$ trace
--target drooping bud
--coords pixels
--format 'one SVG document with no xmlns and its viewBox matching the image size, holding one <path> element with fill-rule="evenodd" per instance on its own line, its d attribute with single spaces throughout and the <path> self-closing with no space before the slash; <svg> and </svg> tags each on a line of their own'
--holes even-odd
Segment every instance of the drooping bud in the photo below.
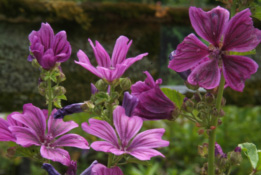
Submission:
<svg viewBox="0 0 261 175">
<path fill-rule="evenodd" d="M 64 116 L 76 113 L 83 112 L 83 110 L 81 106 L 85 103 L 77 103 L 69 105 L 57 110 L 57 112 L 52 116 L 56 119 L 60 118 L 64 118 Z"/>
<path fill-rule="evenodd" d="M 91 85 L 91 94 L 94 94 L 98 92 L 98 90 L 94 84 L 92 82 Z"/>
<path fill-rule="evenodd" d="M 130 94 L 128 93 L 130 92 L 125 92 L 124 95 L 122 106 L 125 110 L 125 114 L 130 117 L 131 117 L 133 112 L 135 108 L 138 104 L 139 103 L 139 99 L 136 97 Z"/>
</svg>

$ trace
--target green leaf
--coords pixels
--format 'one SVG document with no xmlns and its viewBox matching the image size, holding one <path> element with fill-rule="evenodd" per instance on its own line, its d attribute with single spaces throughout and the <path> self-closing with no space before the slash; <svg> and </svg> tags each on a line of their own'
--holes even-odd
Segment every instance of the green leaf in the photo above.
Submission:
<svg viewBox="0 0 261 175">
<path fill-rule="evenodd" d="M 257 4 L 256 3 L 255 10 L 252 16 L 258 19 L 259 20 L 261 20 L 261 6 Z"/>
<path fill-rule="evenodd" d="M 258 161 L 256 169 L 257 171 L 261 171 L 261 150 L 259 150 L 257 151 L 259 160 Z"/>
<path fill-rule="evenodd" d="M 180 109 L 183 103 L 183 101 L 185 97 L 184 95 L 175 90 L 167 88 L 161 88 L 162 92 L 175 104 L 176 104 L 176 106 Z"/>
<path fill-rule="evenodd" d="M 61 95 L 56 98 L 63 100 L 67 100 L 67 97 L 65 95 Z"/>
<path fill-rule="evenodd" d="M 256 169 L 259 161 L 259 157 L 256 146 L 252 143 L 242 143 L 244 144 L 240 144 L 237 146 L 241 147 L 241 148 L 244 153 L 248 158 L 250 161 L 251 165 L 253 169 Z"/>
</svg>

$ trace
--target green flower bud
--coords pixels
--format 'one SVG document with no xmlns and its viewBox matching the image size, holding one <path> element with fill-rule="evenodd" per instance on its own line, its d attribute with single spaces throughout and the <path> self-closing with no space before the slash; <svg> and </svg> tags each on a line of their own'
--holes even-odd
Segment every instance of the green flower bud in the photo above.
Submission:
<svg viewBox="0 0 261 175">
<path fill-rule="evenodd" d="M 187 98 L 185 100 L 184 98 L 183 106 L 182 106 L 185 111 L 188 112 L 192 112 L 194 108 L 194 102 L 191 100 Z"/>
<path fill-rule="evenodd" d="M 130 78 L 120 78 L 120 86 L 123 91 L 129 90 L 132 84 Z"/>
<path fill-rule="evenodd" d="M 190 84 L 186 81 L 185 80 L 185 84 L 188 89 L 195 90 L 199 89 L 199 86 Z"/>
<path fill-rule="evenodd" d="M 204 95 L 205 101 L 209 104 L 211 104 L 215 102 L 215 96 L 211 93 L 207 93 Z"/>
<path fill-rule="evenodd" d="M 87 111 L 91 109 L 94 109 L 95 107 L 95 105 L 90 101 L 85 101 L 83 105 L 81 106 L 82 110 L 86 112 Z"/>
<path fill-rule="evenodd" d="M 202 145 L 198 145 L 198 152 L 201 157 L 207 157 L 208 153 L 208 145 L 209 144 L 205 143 Z"/>
<path fill-rule="evenodd" d="M 66 93 L 66 89 L 62 86 L 55 86 L 54 89 L 54 96 L 60 96 L 65 94 Z"/>
<path fill-rule="evenodd" d="M 100 91 L 107 91 L 108 87 L 108 84 L 103 80 L 102 79 L 98 80 L 95 84 L 95 87 Z"/>
</svg>

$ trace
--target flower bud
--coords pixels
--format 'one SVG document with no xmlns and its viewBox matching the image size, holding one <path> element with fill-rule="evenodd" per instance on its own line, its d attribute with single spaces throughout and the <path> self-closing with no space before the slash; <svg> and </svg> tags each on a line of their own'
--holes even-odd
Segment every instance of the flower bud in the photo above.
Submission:
<svg viewBox="0 0 261 175">
<path fill-rule="evenodd" d="M 185 85 L 188 89 L 195 90 L 199 89 L 199 86 L 190 84 L 186 81 L 185 80 Z"/>
<path fill-rule="evenodd" d="M 198 147 L 198 152 L 201 157 L 206 157 L 208 154 L 208 145 L 209 144 L 205 143 L 201 146 L 200 144 Z"/>
<path fill-rule="evenodd" d="M 130 78 L 121 78 L 120 81 L 120 86 L 123 91 L 128 90 L 129 90 L 132 84 Z"/>
<path fill-rule="evenodd" d="M 103 80 L 102 79 L 98 80 L 95 84 L 95 87 L 100 91 L 107 91 L 108 86 L 106 82 Z"/>
<path fill-rule="evenodd" d="M 241 149 L 240 147 L 236 147 L 235 150 L 229 153 L 229 161 L 231 164 L 232 165 L 240 165 L 240 164 L 242 160 Z"/>
<path fill-rule="evenodd" d="M 54 87 L 54 96 L 60 96 L 65 94 L 66 93 L 66 89 L 62 86 L 58 86 Z"/>
<path fill-rule="evenodd" d="M 81 107 L 83 111 L 88 111 L 90 109 L 94 109 L 95 107 L 95 105 L 90 101 L 85 101 L 83 105 Z"/>
<path fill-rule="evenodd" d="M 206 102 L 209 104 L 212 104 L 215 100 L 215 96 L 211 93 L 206 93 L 204 97 Z"/>
<path fill-rule="evenodd" d="M 183 104 L 183 109 L 187 112 L 192 112 L 194 108 L 194 102 L 191 100 L 187 98 L 185 98 Z"/>
<path fill-rule="evenodd" d="M 201 98 L 199 94 L 195 93 L 192 97 L 191 99 L 197 103 L 201 101 Z"/>
</svg>

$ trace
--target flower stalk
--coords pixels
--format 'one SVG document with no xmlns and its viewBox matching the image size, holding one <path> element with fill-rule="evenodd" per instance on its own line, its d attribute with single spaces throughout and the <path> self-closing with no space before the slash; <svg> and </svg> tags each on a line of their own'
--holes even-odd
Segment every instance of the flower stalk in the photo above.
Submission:
<svg viewBox="0 0 261 175">
<path fill-rule="evenodd" d="M 47 89 L 48 87 L 47 91 L 48 89 L 48 116 L 50 116 L 52 111 L 52 100 L 53 102 L 52 95 L 52 84 L 51 79 L 48 79 L 48 83 L 47 81 L 48 85 Z"/>
<path fill-rule="evenodd" d="M 216 133 L 216 128 L 209 133 L 209 139 L 208 156 L 208 175 L 215 175 L 215 151 Z M 217 111 L 220 111 L 221 107 L 221 103 L 223 95 L 224 86 L 225 82 L 224 76 L 222 74 L 221 79 L 219 86 L 216 102 L 216 105 Z M 211 122 L 212 124 L 212 126 L 217 127 L 218 117 L 213 117 Z"/>
</svg>

